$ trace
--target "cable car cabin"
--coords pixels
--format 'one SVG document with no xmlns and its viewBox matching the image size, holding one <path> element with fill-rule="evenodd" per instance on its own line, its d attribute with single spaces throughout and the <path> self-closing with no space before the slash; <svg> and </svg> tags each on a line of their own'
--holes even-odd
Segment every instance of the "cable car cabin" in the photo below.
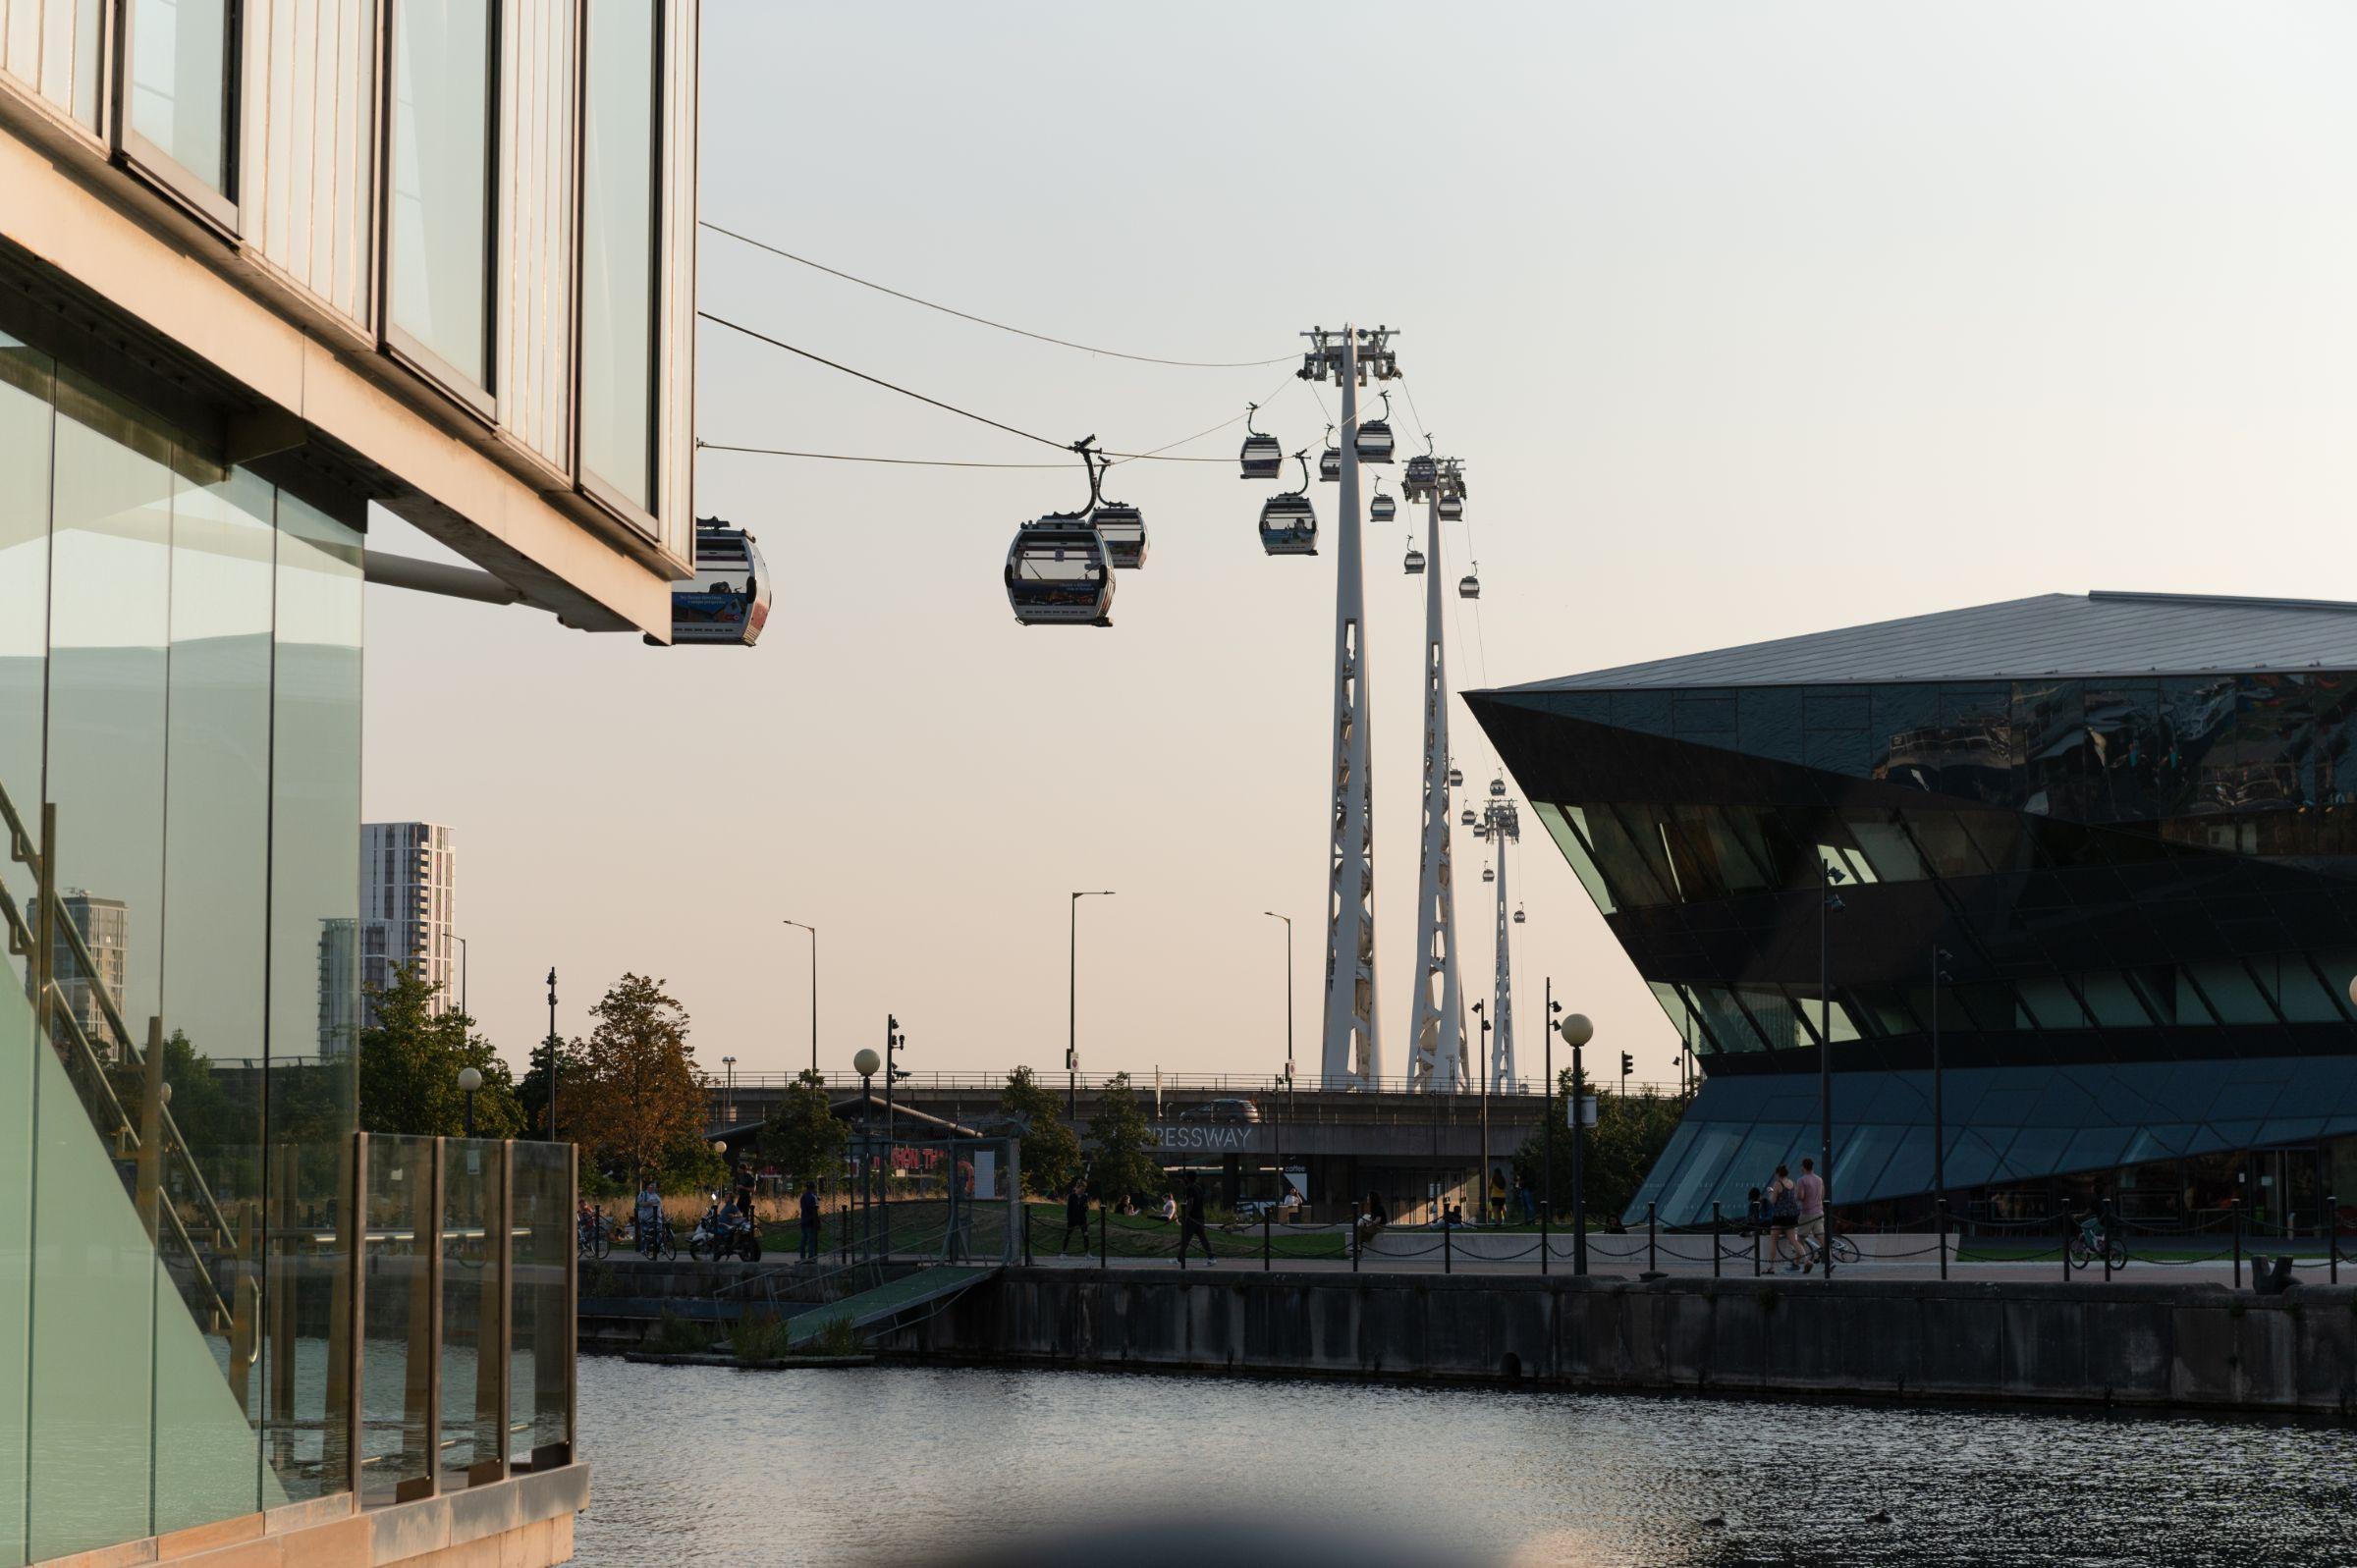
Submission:
<svg viewBox="0 0 2357 1568">
<path fill-rule="evenodd" d="M 1239 454 L 1240 478 L 1261 479 L 1277 477 L 1281 472 L 1284 457 L 1277 439 L 1270 435 L 1255 433 L 1246 435 Z"/>
<path fill-rule="evenodd" d="M 674 586 L 672 597 L 672 644 L 690 644 L 752 646 L 764 628 L 772 595 L 765 565 L 752 535 L 712 519 L 698 519 L 694 545 L 695 577 Z"/>
<path fill-rule="evenodd" d="M 1264 551 L 1268 556 L 1313 556 L 1317 554 L 1317 523 L 1314 509 L 1307 496 L 1299 492 L 1286 492 L 1264 501 L 1259 519 L 1259 532 Z"/>
<path fill-rule="evenodd" d="M 1461 811 L 1460 822 L 1463 826 L 1470 827 L 1475 826 L 1476 818 L 1474 811 L 1468 806 Z"/>
<path fill-rule="evenodd" d="M 1342 465 L 1342 455 L 1339 447 L 1329 447 L 1324 450 L 1319 462 L 1319 479 L 1326 482 L 1339 482 Z"/>
<path fill-rule="evenodd" d="M 1414 544 L 1411 536 L 1407 545 L 1403 561 L 1403 568 L 1406 574 L 1413 575 L 1424 574 L 1426 563 L 1424 554 Z"/>
<path fill-rule="evenodd" d="M 1020 526 L 1012 544 L 1004 572 L 1010 604 L 1021 624 L 1089 624 L 1110 627 L 1109 612 L 1116 584 L 1102 538 L 1084 515 L 1052 514 Z"/>
<path fill-rule="evenodd" d="M 1390 522 L 1395 519 L 1397 513 L 1397 504 L 1393 497 L 1378 491 L 1371 499 L 1369 509 L 1370 520 L 1380 523 Z"/>
<path fill-rule="evenodd" d="M 1437 485 L 1438 467 L 1436 460 L 1429 456 L 1416 456 L 1410 458 L 1404 468 L 1401 485 L 1409 500 L 1425 499 L 1431 495 Z"/>
<path fill-rule="evenodd" d="M 1485 884 L 1494 883 L 1496 879 L 1494 869 L 1485 865 L 1482 875 L 1482 880 Z"/>
<path fill-rule="evenodd" d="M 1447 780 L 1449 786 L 1453 788 L 1462 787 L 1464 778 L 1460 769 L 1453 765 L 1448 771 Z"/>
<path fill-rule="evenodd" d="M 1463 517 L 1463 498 L 1453 492 L 1442 494 L 1438 501 L 1438 515 L 1444 520 L 1457 520 Z"/>
<path fill-rule="evenodd" d="M 1107 560 L 1116 569 L 1138 569 L 1145 565 L 1148 544 L 1146 528 L 1139 508 L 1123 503 L 1105 502 L 1096 509 L 1091 519 L 1104 546 Z"/>
<path fill-rule="evenodd" d="M 1362 423 L 1355 432 L 1354 447 L 1360 462 L 1374 464 L 1388 464 L 1393 463 L 1396 444 L 1393 432 L 1387 420 L 1380 419 Z"/>
<path fill-rule="evenodd" d="M 1513 913 L 1513 923 L 1519 925 L 1525 923 L 1525 914 L 1523 908 L 1518 905 Z"/>
<path fill-rule="evenodd" d="M 1460 579 L 1458 586 L 1459 598 L 1468 599 L 1478 599 L 1480 595 L 1480 585 L 1476 574 L 1469 573 Z"/>
</svg>

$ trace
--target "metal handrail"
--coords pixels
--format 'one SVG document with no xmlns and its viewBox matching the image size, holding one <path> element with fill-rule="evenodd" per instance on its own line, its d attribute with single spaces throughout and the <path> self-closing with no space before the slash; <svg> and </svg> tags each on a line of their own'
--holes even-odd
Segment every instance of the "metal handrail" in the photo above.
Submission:
<svg viewBox="0 0 2357 1568">
<path fill-rule="evenodd" d="M 64 933 L 71 955 L 90 982 L 89 989 L 127 1062 L 143 1065 L 145 1052 L 136 1043 L 106 988 L 95 979 L 100 971 L 77 923 L 67 916 L 57 895 L 47 844 L 36 849 L 5 784 L 0 784 L 0 821 L 11 836 L 11 857 L 30 867 L 46 928 Z M 113 1134 L 135 1152 L 143 1147 L 137 1124 L 117 1096 L 94 1048 L 60 985 L 52 976 L 36 998 L 36 1020 L 54 1042 L 57 1038 L 53 1020 L 64 1018 L 82 1067 L 116 1121 Z M 206 1220 L 235 1247 L 239 1235 L 204 1176 L 167 1105 L 156 1106 L 161 1155 L 176 1160 Z M 189 1231 L 172 1203 L 158 1203 L 224 1323 L 234 1316 L 212 1273 L 197 1254 Z M 0 884 L 0 913 L 5 915 L 11 946 L 34 960 L 37 938 L 13 896 Z"/>
<path fill-rule="evenodd" d="M 1165 1072 L 1158 1082 L 1164 1093 L 1218 1094 L 1236 1096 L 1283 1096 L 1288 1087 L 1282 1077 L 1265 1074 L 1185 1073 Z M 1299 1093 L 1411 1097 L 1418 1103 L 1479 1102 L 1479 1088 L 1438 1095 L 1418 1088 L 1407 1078 L 1380 1078 L 1371 1084 L 1338 1078 L 1329 1090 L 1321 1078 L 1302 1076 L 1289 1087 Z M 1004 1090 L 1009 1073 L 936 1071 L 916 1073 L 895 1080 L 901 1090 Z M 724 1075 L 707 1075 L 704 1086 L 709 1094 L 795 1087 L 806 1077 L 806 1072 L 739 1072 L 732 1081 Z M 1631 1082 L 1626 1086 L 1629 1097 L 1676 1098 L 1683 1092 L 1675 1082 Z M 1509 1091 L 1493 1091 L 1493 1100 L 1539 1101 L 1546 1098 L 1543 1086 L 1533 1080 Z M 855 1073 L 821 1073 L 822 1087 L 831 1090 L 856 1090 L 862 1081 Z M 1114 1073 L 1078 1073 L 1076 1089 L 1093 1093 L 1107 1087 Z M 1072 1075 L 1048 1069 L 1037 1074 L 1043 1088 L 1065 1089 Z M 1130 1089 L 1143 1096 L 1158 1087 L 1154 1076 L 1129 1074 Z M 1620 1093 L 1617 1079 L 1590 1085 L 1590 1092 Z"/>
</svg>

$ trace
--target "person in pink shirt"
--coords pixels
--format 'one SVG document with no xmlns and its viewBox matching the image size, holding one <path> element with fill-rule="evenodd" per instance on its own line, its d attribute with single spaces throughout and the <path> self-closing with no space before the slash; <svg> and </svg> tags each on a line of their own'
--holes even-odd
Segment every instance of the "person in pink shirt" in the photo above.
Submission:
<svg viewBox="0 0 2357 1568">
<path fill-rule="evenodd" d="M 1826 1246 L 1825 1186 L 1823 1178 L 1815 1171 L 1813 1159 L 1801 1160 L 1801 1172 L 1794 1184 L 1799 1216 L 1797 1233 L 1804 1261 L 1813 1261 L 1808 1257 L 1812 1249 L 1821 1256 Z"/>
</svg>

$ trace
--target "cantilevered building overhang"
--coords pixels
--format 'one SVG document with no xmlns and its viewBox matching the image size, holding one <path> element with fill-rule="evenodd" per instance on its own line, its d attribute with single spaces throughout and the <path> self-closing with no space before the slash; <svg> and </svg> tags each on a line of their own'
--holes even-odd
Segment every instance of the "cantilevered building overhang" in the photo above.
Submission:
<svg viewBox="0 0 2357 1568">
<path fill-rule="evenodd" d="M 1933 1190 L 1932 1035 L 1936 1012 L 1945 1076 L 1945 1187 L 1956 1205 L 2124 1194 L 2159 1218 L 2231 1199 L 2312 1225 L 2332 1192 L 2357 1193 L 2357 604 L 2099 592 L 2016 600 L 1468 694 L 1468 704 L 1707 1076 L 1692 1108 L 1638 1198 L 1674 1224 L 1708 1220 L 1714 1200 L 1738 1214 L 1748 1189 L 1817 1148 L 1819 1053 L 1835 1066 L 1836 1201 L 1921 1215 Z M 1839 872 L 1842 908 L 1828 919 L 1820 989 L 1820 864 Z"/>
</svg>

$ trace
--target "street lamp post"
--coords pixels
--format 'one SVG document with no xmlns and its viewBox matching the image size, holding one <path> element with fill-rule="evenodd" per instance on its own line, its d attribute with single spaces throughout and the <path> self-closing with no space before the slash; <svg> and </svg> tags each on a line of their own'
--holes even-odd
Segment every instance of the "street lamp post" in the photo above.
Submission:
<svg viewBox="0 0 2357 1568">
<path fill-rule="evenodd" d="M 1492 1073 L 1489 1069 L 1489 1040 L 1492 1026 L 1484 1001 L 1475 1000 L 1470 1009 L 1480 1016 L 1481 1041 L 1479 1060 L 1482 1064 L 1480 1162 L 1476 1183 L 1477 1215 L 1486 1217 L 1490 1152 L 1490 1125 L 1489 1101 Z"/>
<path fill-rule="evenodd" d="M 1068 977 L 1069 990 L 1068 1010 L 1068 1121 L 1076 1120 L 1076 912 L 1078 899 L 1084 896 L 1113 896 L 1112 890 L 1072 892 L 1069 896 L 1069 951 Z"/>
<path fill-rule="evenodd" d="M 810 982 L 811 1017 L 810 1026 L 810 1071 L 815 1075 L 818 1071 L 818 973 L 817 950 L 818 932 L 816 926 L 789 919 L 781 922 L 789 926 L 806 931 L 810 937 L 811 977 Z"/>
<path fill-rule="evenodd" d="M 722 1057 L 726 1076 L 724 1099 L 724 1114 L 728 1125 L 733 1128 L 736 1120 L 736 1109 L 734 1097 L 736 1057 L 732 1054 Z"/>
<path fill-rule="evenodd" d="M 862 1082 L 859 1112 L 863 1165 L 859 1173 L 859 1186 L 856 1197 L 871 1246 L 873 1239 L 873 1217 L 874 1147 L 870 1115 L 873 1104 L 872 1076 L 882 1064 L 873 1049 L 862 1048 L 854 1054 L 851 1066 Z"/>
<path fill-rule="evenodd" d="M 1593 1025 L 1585 1014 L 1573 1013 L 1563 1017 L 1559 1029 L 1572 1050 L 1572 1089 L 1570 1099 L 1572 1133 L 1572 1195 L 1574 1237 L 1574 1273 L 1585 1276 L 1588 1265 L 1583 1163 L 1586 1112 L 1582 1050 L 1593 1038 Z"/>
<path fill-rule="evenodd" d="M 465 1136 L 468 1139 L 474 1138 L 474 1108 L 475 1096 L 483 1081 L 483 1076 L 479 1069 L 470 1064 L 461 1069 L 456 1080 L 464 1096 L 464 1118 Z"/>
<path fill-rule="evenodd" d="M 1940 1000 L 1942 985 L 1953 982 L 1945 966 L 1954 956 L 1935 942 L 1931 949 L 1931 1053 L 1933 1088 L 1935 1218 L 1944 1236 L 1946 1224 L 1944 1082 L 1940 1018 Z"/>
<path fill-rule="evenodd" d="M 461 948 L 462 962 L 461 982 L 462 986 L 461 1012 L 471 1020 L 471 1014 L 467 1002 L 467 980 L 470 975 L 470 961 L 467 946 L 467 938 L 454 936 L 454 940 Z"/>
<path fill-rule="evenodd" d="M 1287 1121 L 1290 1122 L 1294 1109 L 1293 1088 L 1294 1076 L 1294 1035 L 1292 923 L 1290 917 L 1264 909 L 1263 914 L 1285 922 L 1285 958 L 1287 1029 L 1284 1078 L 1287 1092 Z M 1281 1146 L 1278 1152 L 1278 1199 L 1283 1204 L 1288 1191 L 1285 1162 Z"/>
<path fill-rule="evenodd" d="M 549 1018 L 546 1048 L 548 1054 L 548 1106 L 549 1141 L 558 1141 L 558 1095 L 559 1055 L 556 1014 L 557 1004 L 557 971 L 553 965 L 547 974 Z"/>
<path fill-rule="evenodd" d="M 1552 999 L 1552 975 L 1544 980 L 1543 1048 L 1544 1089 L 1542 1154 L 1542 1189 L 1540 1205 L 1541 1243 L 1540 1252 L 1541 1273 L 1550 1272 L 1549 1253 L 1552 1217 L 1552 1134 L 1554 1114 L 1553 1102 L 1557 1088 L 1552 1066 L 1552 1049 L 1562 1005 Z"/>
</svg>

